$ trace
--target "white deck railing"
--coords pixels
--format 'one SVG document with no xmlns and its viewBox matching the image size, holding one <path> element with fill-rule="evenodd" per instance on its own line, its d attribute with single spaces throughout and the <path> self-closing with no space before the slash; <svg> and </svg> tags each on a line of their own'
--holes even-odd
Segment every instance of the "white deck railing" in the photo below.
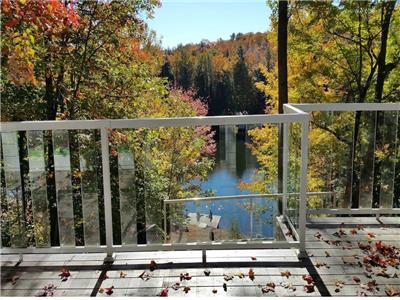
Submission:
<svg viewBox="0 0 400 300">
<path fill-rule="evenodd" d="M 19 131 L 47 131 L 95 129 L 101 131 L 101 152 L 103 179 L 103 190 L 106 245 L 66 246 L 41 248 L 37 247 L 17 248 L 3 247 L 0 253 L 51 253 L 106 252 L 110 257 L 113 252 L 125 251 L 218 249 L 243 248 L 298 248 L 301 253 L 305 253 L 306 214 L 400 214 L 400 209 L 391 207 L 373 208 L 335 208 L 307 209 L 306 197 L 311 196 L 324 196 L 333 192 L 319 192 L 307 193 L 307 173 L 309 142 L 309 131 L 310 113 L 315 112 L 328 112 L 385 111 L 394 111 L 398 114 L 400 110 L 400 103 L 392 103 L 378 104 L 368 103 L 360 104 L 352 103 L 350 104 L 284 104 L 285 113 L 280 115 L 223 116 L 211 117 L 192 117 L 178 118 L 102 120 L 2 122 L 0 126 L 1 135 L 8 133 L 15 134 Z M 115 245 L 113 239 L 113 227 L 109 151 L 109 130 L 118 129 L 128 129 L 174 127 L 233 125 L 244 125 L 248 124 L 282 124 L 284 129 L 283 148 L 283 192 L 274 194 L 228 196 L 190 199 L 165 199 L 164 204 L 164 212 L 167 205 L 188 201 L 231 200 L 247 198 L 268 197 L 274 197 L 282 200 L 283 208 L 283 216 L 288 223 L 297 241 L 272 241 L 202 242 L 178 244 L 137 244 Z M 290 174 L 289 161 L 289 128 L 290 124 L 300 124 L 300 168 L 298 176 L 299 185 L 297 193 L 289 193 L 288 180 Z M 295 211 L 296 221 L 295 223 L 289 215 L 294 212 L 288 205 L 288 198 L 294 196 L 298 199 L 298 207 Z M 11 191 L 5 185 L 6 195 L 6 202 L 14 201 Z M 18 150 L 17 145 L 13 145 L 8 151 Z M 3 172 L 8 172 L 6 167 Z"/>
<path fill-rule="evenodd" d="M 331 113 L 346 112 L 350 113 L 363 112 L 375 112 L 374 118 L 375 123 L 372 129 L 375 131 L 377 130 L 376 117 L 376 112 L 395 112 L 396 114 L 395 126 L 389 129 L 394 132 L 395 139 L 394 143 L 395 155 L 400 155 L 399 150 L 399 145 L 400 141 L 396 136 L 398 136 L 400 115 L 400 103 L 332 103 L 326 104 L 316 103 L 314 104 L 309 103 L 305 104 L 292 104 L 292 106 L 300 110 L 311 114 L 320 112 Z M 372 201 L 364 205 L 367 207 L 358 207 L 354 208 L 346 207 L 307 209 L 307 214 L 312 215 L 324 214 L 325 215 L 373 215 L 377 216 L 386 214 L 389 215 L 400 215 L 400 208 L 394 208 L 394 196 L 391 202 L 386 204 L 386 206 L 382 206 L 375 208 L 372 207 Z M 284 112 L 289 112 L 293 111 L 285 107 Z M 374 156 L 367 158 L 374 160 Z M 376 145 L 374 145 L 374 150 L 376 149 Z M 400 156 L 395 159 L 399 160 Z M 393 178 L 395 173 L 393 172 Z"/>
<path fill-rule="evenodd" d="M 65 121 L 44 121 L 8 122 L 1 123 L 1 135 L 8 133 L 15 134 L 19 131 L 39 131 L 50 130 L 54 132 L 62 130 L 75 130 L 96 129 L 101 131 L 101 151 L 103 179 L 103 192 L 105 219 L 105 227 L 106 245 L 73 246 L 62 245 L 58 247 L 50 247 L 40 248 L 36 247 L 18 248 L 2 247 L 1 253 L 51 253 L 106 252 L 110 257 L 113 252 L 126 251 L 178 250 L 257 248 L 298 248 L 304 252 L 306 195 L 307 177 L 306 178 L 308 143 L 307 139 L 309 118 L 307 113 L 299 112 L 293 108 L 293 112 L 279 115 L 222 116 L 210 117 L 197 117 L 121 120 L 87 120 Z M 301 124 L 302 129 L 302 154 L 305 155 L 301 166 L 303 170 L 300 180 L 302 187 L 300 194 L 300 206 L 301 210 L 299 230 L 299 241 L 290 242 L 286 241 L 239 241 L 201 242 L 178 244 L 141 244 L 115 245 L 113 241 L 113 226 L 111 194 L 109 150 L 109 130 L 116 129 L 128 129 L 174 127 L 232 125 L 248 125 L 253 124 L 257 125 L 270 124 L 290 124 L 293 123 Z M 8 203 L 15 200 L 7 199 Z"/>
</svg>

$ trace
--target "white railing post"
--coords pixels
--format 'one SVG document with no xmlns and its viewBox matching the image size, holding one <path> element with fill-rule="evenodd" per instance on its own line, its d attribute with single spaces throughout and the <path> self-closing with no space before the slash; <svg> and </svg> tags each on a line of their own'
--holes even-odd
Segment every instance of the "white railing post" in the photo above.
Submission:
<svg viewBox="0 0 400 300">
<path fill-rule="evenodd" d="M 111 191 L 110 171 L 109 154 L 109 145 L 107 128 L 102 126 L 101 131 L 101 145 L 102 161 L 103 183 L 104 202 L 105 218 L 106 241 L 107 253 L 106 261 L 113 261 L 113 233 L 112 214 Z"/>
<path fill-rule="evenodd" d="M 307 177 L 308 155 L 308 146 L 309 124 L 309 115 L 307 114 L 301 124 L 301 162 L 300 185 L 300 192 L 299 215 L 299 234 L 300 250 L 299 257 L 307 257 L 306 250 L 305 240 L 306 234 L 306 222 L 307 200 Z"/>
<path fill-rule="evenodd" d="M 167 204 L 165 200 L 163 200 L 163 209 L 164 225 L 164 243 L 167 243 Z"/>
<path fill-rule="evenodd" d="M 283 195 L 282 200 L 282 214 L 284 218 L 286 216 L 287 206 L 287 200 L 288 202 L 287 195 L 288 184 L 289 162 L 288 158 L 289 150 L 289 127 L 288 123 L 284 123 L 283 128 L 283 180 L 282 191 Z"/>
</svg>

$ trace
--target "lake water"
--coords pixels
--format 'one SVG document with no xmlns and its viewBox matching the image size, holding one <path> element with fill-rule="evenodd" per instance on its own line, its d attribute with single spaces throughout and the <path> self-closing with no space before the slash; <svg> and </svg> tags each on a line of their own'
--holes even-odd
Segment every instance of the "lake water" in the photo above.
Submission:
<svg viewBox="0 0 400 300">
<path fill-rule="evenodd" d="M 242 180 L 246 182 L 250 182 L 258 166 L 256 159 L 245 144 L 250 142 L 246 129 L 233 126 L 222 126 L 217 129 L 215 138 L 217 143 L 216 163 L 214 169 L 209 175 L 206 181 L 200 183 L 203 192 L 212 191 L 215 196 L 224 196 L 251 194 L 254 192 L 247 190 L 242 190 L 238 188 L 238 183 Z M 219 228 L 229 230 L 239 230 L 240 234 L 243 238 L 272 238 L 275 236 L 274 221 L 277 209 L 277 205 L 276 201 L 263 198 L 244 199 L 244 198 L 239 200 L 221 200 L 201 202 L 199 203 L 190 202 L 186 204 L 186 209 L 188 213 L 199 212 L 202 214 L 210 214 L 210 210 L 213 216 L 221 216 Z M 253 207 L 251 215 L 249 207 Z"/>
</svg>

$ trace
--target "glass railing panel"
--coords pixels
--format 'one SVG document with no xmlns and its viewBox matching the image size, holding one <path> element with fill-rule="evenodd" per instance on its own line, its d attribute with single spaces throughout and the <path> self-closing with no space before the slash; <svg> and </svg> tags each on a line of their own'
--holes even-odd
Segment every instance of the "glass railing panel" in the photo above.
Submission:
<svg viewBox="0 0 400 300">
<path fill-rule="evenodd" d="M 358 162 L 359 168 L 359 174 L 356 178 L 359 182 L 359 186 L 358 190 L 359 196 L 359 208 L 371 208 L 372 206 L 373 187 L 374 165 L 375 134 L 376 126 L 376 112 L 363 112 L 361 113 L 359 130 L 357 142 L 358 142 L 358 154 L 356 157 L 356 162 Z"/>
<path fill-rule="evenodd" d="M 122 244 L 137 244 L 137 229 L 136 206 L 135 173 L 134 157 L 132 151 L 126 147 L 120 147 L 118 150 L 118 167 L 119 189 L 120 210 L 121 220 L 121 240 Z"/>
<path fill-rule="evenodd" d="M 278 210 L 277 201 L 271 198 L 244 198 L 234 200 L 218 200 L 184 201 L 177 203 L 168 204 L 166 208 L 167 216 L 166 222 L 169 229 L 167 233 L 167 242 L 174 243 L 209 242 L 244 241 L 251 241 L 278 240 L 282 238 L 282 234 L 277 234 L 276 218 Z"/>
<path fill-rule="evenodd" d="M 352 188 L 352 179 L 354 159 L 353 158 L 353 146 L 354 124 L 355 114 L 352 112 L 330 112 L 332 117 L 328 132 L 326 133 L 329 138 L 330 169 L 331 173 L 329 178 L 327 191 L 334 192 L 334 194 L 325 197 L 327 204 L 323 207 L 330 208 L 351 208 Z"/>
<path fill-rule="evenodd" d="M 400 208 L 400 112 L 397 112 L 397 134 L 395 150 L 395 158 L 396 156 L 395 162 L 394 181 L 393 202 L 393 207 L 396 208 Z"/>
<path fill-rule="evenodd" d="M 80 132 L 78 137 L 79 143 L 80 170 L 81 188 L 82 214 L 83 220 L 84 240 L 85 246 L 96 246 L 100 245 L 99 207 L 98 172 L 98 165 L 100 162 L 100 154 L 99 147 L 96 143 L 95 138 L 95 130 Z"/>
<path fill-rule="evenodd" d="M 69 139 L 68 130 L 55 130 L 53 133 L 54 159 L 56 190 L 59 226 L 60 246 L 75 246 L 74 214 L 73 207 L 70 158 Z"/>
<path fill-rule="evenodd" d="M 28 148 L 29 170 L 30 185 L 32 202 L 33 221 L 35 241 L 37 247 L 50 247 L 50 218 L 48 206 L 46 174 L 44 146 L 43 131 L 27 131 Z"/>
<path fill-rule="evenodd" d="M 290 221 L 296 230 L 298 230 L 299 220 L 299 207 L 300 199 L 299 195 L 289 195 L 287 201 L 287 209 L 288 207 L 287 215 Z"/>
<path fill-rule="evenodd" d="M 180 150 L 179 146 L 185 133 L 182 128 L 174 128 L 166 127 L 168 128 L 146 129 L 144 133 L 144 137 L 147 143 L 141 146 L 141 157 L 135 156 L 143 169 L 136 181 L 143 187 L 142 194 L 144 197 L 144 203 L 140 204 L 144 208 L 145 222 L 145 226 L 140 230 L 145 231 L 146 244 L 157 244 L 162 243 L 164 239 L 163 216 L 163 200 L 167 198 L 167 195 L 176 191 L 176 171 L 181 167 L 180 163 L 177 159 Z"/>
<path fill-rule="evenodd" d="M 17 132 L 5 132 L 1 134 L 4 176 L 5 184 L 4 188 L 5 192 L 5 198 L 6 213 L 2 215 L 2 235 L 8 235 L 11 247 L 26 247 L 26 239 L 25 216 L 21 180 L 18 140 L 18 136 Z"/>
<path fill-rule="evenodd" d="M 287 190 L 288 194 L 297 194 L 297 196 L 287 196 L 287 210 L 286 214 L 297 230 L 298 226 L 299 204 L 299 198 L 298 194 L 300 191 L 301 151 L 301 125 L 293 123 L 288 126 L 289 149 L 288 150 L 288 173 Z"/>
<path fill-rule="evenodd" d="M 112 187 L 116 187 L 112 204 L 118 204 L 118 220 L 113 217 L 114 232 L 119 231 L 119 240 L 115 238 L 116 243 L 127 244 L 144 243 L 138 240 L 138 231 L 145 232 L 145 243 L 151 244 L 162 243 L 164 239 L 163 208 L 163 200 L 171 196 L 205 196 L 220 195 L 224 196 L 276 191 L 276 171 L 272 171 L 269 177 L 264 172 L 258 173 L 259 165 L 249 146 L 254 142 L 249 134 L 249 130 L 259 130 L 261 126 L 246 126 L 222 126 L 218 130 L 216 153 L 211 150 L 214 146 L 206 145 L 205 140 L 195 139 L 203 134 L 204 127 L 166 128 L 131 130 L 127 142 L 118 134 L 110 133 L 110 140 L 114 142 L 119 139 L 116 147 L 110 149 L 110 163 Z M 99 224 L 105 220 L 101 213 L 101 196 L 98 165 L 101 158 L 91 131 L 80 131 L 75 133 L 64 130 L 54 130 L 52 134 L 55 173 L 47 175 L 55 178 L 59 238 L 61 247 L 75 246 L 82 236 L 86 246 L 99 245 L 102 234 Z M 270 211 L 263 207 L 267 205 L 264 199 L 253 199 L 252 203 L 247 200 L 237 201 L 234 206 L 223 201 L 218 203 L 217 211 L 234 211 L 234 216 L 229 224 L 224 225 L 226 231 L 214 232 L 214 240 L 229 240 L 234 238 L 248 240 L 263 239 L 266 235 L 264 228 L 265 223 L 272 225 L 267 234 L 275 233 L 274 225 L 276 214 L 265 216 Z M 32 184 L 35 218 L 49 218 L 48 208 L 44 203 L 48 202 L 46 183 L 46 158 L 43 149 L 43 132 L 31 132 L 29 137 L 30 173 Z M 145 226 L 138 226 L 139 222 L 136 211 L 138 206 L 142 205 L 142 213 Z M 144 203 L 136 203 L 139 189 Z M 38 238 L 36 242 L 44 247 L 50 245 Z M 49 222 L 39 221 L 48 231 Z M 203 164 L 205 157 L 210 160 L 199 169 L 198 164 Z M 268 139 L 272 143 L 268 146 L 277 151 L 277 146 Z M 260 146 L 265 141 L 263 137 L 257 141 Z M 71 152 L 71 144 L 80 148 Z M 217 128 L 206 129 L 210 135 Z M 136 172 L 135 167 L 138 162 L 141 172 Z M 225 213 L 223 220 L 228 220 L 229 213 Z M 84 231 L 78 233 L 77 225 Z M 130 144 L 130 148 L 119 146 Z M 73 143 L 71 133 L 76 138 Z M 211 151 L 206 156 L 203 151 Z M 217 204 L 210 202 L 210 207 Z M 242 227 L 237 235 L 238 227 Z M 245 229 L 241 224 L 247 224 Z M 73 174 L 71 168 L 74 163 Z M 132 155 L 137 151 L 138 155 Z"/>
<path fill-rule="evenodd" d="M 355 116 L 353 112 L 337 112 L 330 111 L 326 112 L 312 112 L 311 117 L 309 140 L 309 158 L 308 162 L 309 166 L 308 170 L 309 176 L 308 191 L 313 192 L 327 192 L 332 193 L 321 197 L 309 197 L 308 202 L 310 208 L 349 208 L 351 205 L 352 189 L 353 159 L 353 142 L 354 120 Z"/>
<path fill-rule="evenodd" d="M 395 176 L 396 164 L 400 157 L 396 149 L 399 144 L 398 136 L 399 126 L 399 112 L 387 111 L 385 112 L 378 112 L 377 119 L 377 136 L 375 154 L 374 194 L 375 193 L 374 201 L 379 199 L 379 203 L 374 203 L 376 206 L 384 208 L 392 208 L 394 203 L 395 187 Z"/>
</svg>

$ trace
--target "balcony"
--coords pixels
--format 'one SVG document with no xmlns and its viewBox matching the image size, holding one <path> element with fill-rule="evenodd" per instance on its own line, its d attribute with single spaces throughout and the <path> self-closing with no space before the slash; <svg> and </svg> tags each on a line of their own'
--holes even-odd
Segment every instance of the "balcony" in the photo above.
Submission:
<svg viewBox="0 0 400 300">
<path fill-rule="evenodd" d="M 230 116 L 159 119 L 55 121 L 1 123 L 2 154 L 2 237 L 1 260 L 3 270 L 1 291 L 4 296 L 29 296 L 52 292 L 49 283 L 58 287 L 53 291 L 58 296 L 91 295 L 104 295 L 105 288 L 114 286 L 112 296 L 155 296 L 168 286 L 170 295 L 206 295 L 259 296 L 265 293 L 281 295 L 385 295 L 386 285 L 399 288 L 398 273 L 400 254 L 397 230 L 399 226 L 400 202 L 396 187 L 399 183 L 399 103 L 366 104 L 286 104 L 284 114 L 274 115 Z M 115 145 L 121 132 L 131 132 L 169 139 L 174 146 L 180 134 L 190 135 L 205 126 L 212 126 L 217 142 L 216 165 L 206 181 L 191 180 L 190 185 L 202 187 L 194 192 L 188 185 L 182 197 L 153 199 L 152 193 L 157 187 L 148 187 L 152 177 L 162 165 L 155 155 L 164 155 L 173 161 L 173 153 L 156 152 L 151 150 L 159 145 L 156 138 L 152 144 L 139 144 L 140 152 L 136 153 L 122 141 Z M 282 193 L 267 177 L 265 194 L 237 188 L 240 179 L 250 180 L 260 166 L 246 145 L 253 143 L 249 131 L 266 127 L 277 133 L 279 127 L 283 127 L 283 172 Z M 363 258 L 379 248 L 379 241 L 394 248 L 394 260 L 384 264 L 364 264 Z M 186 271 L 194 277 L 190 280 L 181 283 L 192 288 L 187 294 L 171 287 Z M 334 142 L 321 140 L 318 154 L 313 152 L 319 131 L 335 136 Z M 150 279 L 137 278 L 152 260 L 157 263 L 157 269 L 149 273 Z M 319 161 L 333 161 L 321 175 L 310 174 L 312 170 L 318 170 Z M 60 268 L 69 268 L 72 277 L 63 282 L 57 276 Z M 47 166 L 49 160 L 53 161 L 54 186 L 50 185 Z M 313 277 L 315 288 L 311 291 L 302 277 L 309 274 Z M 258 287 L 271 280 L 278 286 L 269 291 Z M 379 156 L 379 194 L 376 193 L 376 160 Z M 365 284 L 374 279 L 380 288 L 360 286 L 358 279 Z M 256 272 L 254 281 L 248 277 L 249 267 Z M 318 177 L 318 191 L 309 179 Z M 211 270 L 210 277 L 203 273 L 205 266 Z M 225 280 L 223 276 L 230 274 L 234 279 Z M 30 202 L 23 201 L 29 191 Z M 224 281 L 228 286 L 227 291 L 222 290 Z M 243 166 L 253 165 L 251 172 Z M 280 276 L 287 270 L 291 276 Z"/>
</svg>

